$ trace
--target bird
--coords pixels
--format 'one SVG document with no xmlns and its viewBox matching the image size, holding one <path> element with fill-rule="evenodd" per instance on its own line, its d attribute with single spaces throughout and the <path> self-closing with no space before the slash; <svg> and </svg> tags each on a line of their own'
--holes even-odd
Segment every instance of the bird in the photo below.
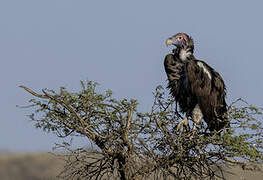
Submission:
<svg viewBox="0 0 263 180">
<path fill-rule="evenodd" d="M 194 122 L 193 129 L 195 132 L 197 129 L 197 125 L 201 123 L 204 120 L 210 132 L 220 132 L 224 127 L 229 126 L 229 122 L 227 116 L 226 91 L 226 87 L 221 75 L 204 61 L 196 59 L 194 55 L 194 41 L 187 33 L 178 33 L 173 36 L 168 38 L 166 41 L 166 46 L 176 46 L 172 53 L 166 55 L 164 61 L 164 66 L 168 81 L 168 85 L 167 87 L 170 91 L 171 96 L 173 97 L 178 104 L 181 112 L 185 114 L 185 118 L 177 124 L 176 130 L 180 130 L 184 125 L 188 131 L 189 129 L 189 124 L 188 119 L 190 119 Z"/>
</svg>

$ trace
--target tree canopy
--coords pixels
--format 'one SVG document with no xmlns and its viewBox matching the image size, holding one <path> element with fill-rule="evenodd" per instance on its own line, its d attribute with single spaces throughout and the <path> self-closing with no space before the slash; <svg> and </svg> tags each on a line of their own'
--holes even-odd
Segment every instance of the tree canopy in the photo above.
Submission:
<svg viewBox="0 0 263 180">
<path fill-rule="evenodd" d="M 81 178 L 90 179 L 168 179 L 189 179 L 193 178 L 200 179 L 224 178 L 223 166 L 240 165 L 244 168 L 262 163 L 263 157 L 263 129 L 261 115 L 263 109 L 248 104 L 240 98 L 228 106 L 228 117 L 230 121 L 230 126 L 219 133 L 208 133 L 207 126 L 204 122 L 199 125 L 195 134 L 185 130 L 176 131 L 176 126 L 182 119 L 183 115 L 178 111 L 176 103 L 165 88 L 158 86 L 153 93 L 153 103 L 150 112 L 140 112 L 137 107 L 139 102 L 134 99 L 115 99 L 111 90 L 101 91 L 97 89 L 98 84 L 91 81 L 81 81 L 81 90 L 77 92 L 70 92 L 62 86 L 58 91 L 43 89 L 42 93 L 38 93 L 24 86 L 19 86 L 33 95 L 34 99 L 29 100 L 30 106 L 34 112 L 28 116 L 34 122 L 36 127 L 48 132 L 52 132 L 61 138 L 79 136 L 87 137 L 97 148 L 93 150 L 82 148 L 73 150 L 68 142 L 56 146 L 65 149 L 67 153 L 62 154 L 66 162 L 64 170 L 59 176 L 68 179 L 77 179 Z"/>
</svg>

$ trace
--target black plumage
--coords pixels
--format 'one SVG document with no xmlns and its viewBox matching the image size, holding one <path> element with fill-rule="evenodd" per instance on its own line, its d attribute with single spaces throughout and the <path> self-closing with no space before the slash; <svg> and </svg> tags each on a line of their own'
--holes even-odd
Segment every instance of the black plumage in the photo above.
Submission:
<svg viewBox="0 0 263 180">
<path fill-rule="evenodd" d="M 179 105 L 181 112 L 186 113 L 186 117 L 190 117 L 197 125 L 203 118 L 206 123 L 210 131 L 219 131 L 228 124 L 226 113 L 227 111 L 227 106 L 225 101 L 226 91 L 225 83 L 219 73 L 203 61 L 196 59 L 193 54 L 194 50 L 194 44 L 192 38 L 184 33 L 178 33 L 166 41 L 167 45 L 175 45 L 176 47 L 172 54 L 168 54 L 165 58 L 164 63 L 165 70 L 168 78 L 168 87 L 172 96 L 173 96 Z"/>
</svg>

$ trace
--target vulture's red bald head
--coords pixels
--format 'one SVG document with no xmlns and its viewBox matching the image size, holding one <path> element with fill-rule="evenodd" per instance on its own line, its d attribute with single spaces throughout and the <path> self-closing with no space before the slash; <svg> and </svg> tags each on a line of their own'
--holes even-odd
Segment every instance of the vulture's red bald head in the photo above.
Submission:
<svg viewBox="0 0 263 180">
<path fill-rule="evenodd" d="M 166 40 L 166 44 L 167 46 L 172 45 L 173 45 L 179 48 L 183 48 L 183 49 L 188 47 L 191 46 L 193 47 L 193 41 L 191 37 L 185 33 L 177 33 L 177 34 L 171 37 Z"/>
</svg>

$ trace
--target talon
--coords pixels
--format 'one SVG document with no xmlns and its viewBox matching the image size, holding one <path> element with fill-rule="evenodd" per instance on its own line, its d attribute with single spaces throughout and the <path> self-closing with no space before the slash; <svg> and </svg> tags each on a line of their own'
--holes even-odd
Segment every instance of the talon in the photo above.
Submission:
<svg viewBox="0 0 263 180">
<path fill-rule="evenodd" d="M 189 131 L 190 130 L 188 122 L 188 120 L 189 119 L 185 118 L 183 120 L 179 122 L 176 128 L 177 131 L 179 131 L 183 125 L 185 127 L 186 131 Z"/>
<path fill-rule="evenodd" d="M 191 140 L 197 135 L 197 131 L 195 130 L 193 130 L 190 135 L 189 138 L 189 140 Z"/>
</svg>

